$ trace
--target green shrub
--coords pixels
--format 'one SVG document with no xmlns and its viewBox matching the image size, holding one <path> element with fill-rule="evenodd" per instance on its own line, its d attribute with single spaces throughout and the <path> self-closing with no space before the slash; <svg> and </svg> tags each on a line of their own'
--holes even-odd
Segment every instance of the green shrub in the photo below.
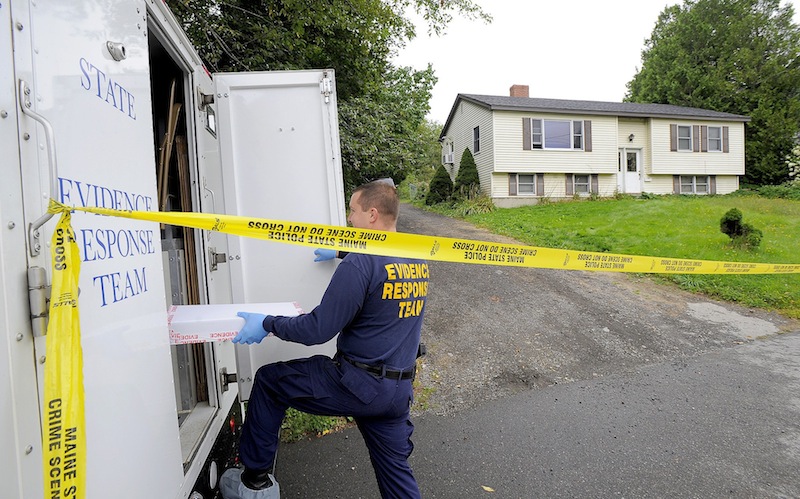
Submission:
<svg viewBox="0 0 800 499">
<path fill-rule="evenodd" d="M 472 154 L 467 147 L 462 155 L 459 166 L 459 169 L 455 180 L 454 191 L 462 197 L 466 197 L 469 191 L 476 187 L 480 187 L 479 177 L 477 167 Z"/>
<path fill-rule="evenodd" d="M 724 215 L 720 221 L 720 228 L 721 232 L 729 236 L 734 247 L 756 248 L 760 245 L 763 235 L 762 231 L 747 223 L 742 223 L 743 216 L 740 210 L 736 208 L 732 208 Z"/>
<path fill-rule="evenodd" d="M 762 186 L 757 189 L 757 193 L 761 196 L 768 198 L 780 198 L 794 200 L 800 200 L 800 183 L 796 180 L 779 185 L 772 185 Z"/>
<path fill-rule="evenodd" d="M 755 248 L 759 246 L 763 237 L 762 231 L 754 227 L 747 223 L 743 223 L 743 234 L 741 238 L 741 245 L 747 248 Z"/>
<path fill-rule="evenodd" d="M 429 187 L 429 191 L 426 200 L 426 205 L 433 205 L 447 201 L 452 194 L 453 188 L 453 184 L 443 164 L 437 168 Z"/>
<path fill-rule="evenodd" d="M 720 229 L 722 233 L 727 235 L 732 239 L 741 236 L 743 232 L 742 221 L 743 216 L 740 210 L 733 208 L 724 214 L 720 222 Z"/>
<path fill-rule="evenodd" d="M 459 200 L 454 206 L 455 212 L 460 216 L 464 217 L 470 215 L 477 214 L 488 213 L 494 210 L 494 205 L 490 197 L 482 193 L 477 185 L 472 187 L 464 198 Z"/>
</svg>

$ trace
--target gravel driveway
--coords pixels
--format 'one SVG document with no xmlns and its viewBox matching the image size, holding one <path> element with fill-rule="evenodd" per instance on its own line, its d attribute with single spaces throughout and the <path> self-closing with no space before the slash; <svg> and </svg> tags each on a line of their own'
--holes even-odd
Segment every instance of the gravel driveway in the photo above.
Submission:
<svg viewBox="0 0 800 499">
<path fill-rule="evenodd" d="M 784 332 L 800 331 L 800 322 L 767 312 L 715 301 L 640 277 L 625 274 L 514 268 L 497 266 L 431 262 L 430 290 L 422 336 L 428 348 L 419 376 L 420 386 L 415 411 L 446 415 L 522 391 L 556 384 L 637 370 L 643 365 L 685 359 L 715 349 L 732 347 Z M 492 234 L 465 222 L 423 211 L 410 205 L 402 205 L 398 230 L 404 232 L 520 244 L 512 239 Z"/>
</svg>

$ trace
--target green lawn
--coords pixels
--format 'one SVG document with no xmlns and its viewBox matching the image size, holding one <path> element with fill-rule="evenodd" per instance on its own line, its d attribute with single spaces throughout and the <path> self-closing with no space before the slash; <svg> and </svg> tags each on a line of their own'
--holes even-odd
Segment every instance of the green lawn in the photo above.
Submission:
<svg viewBox="0 0 800 499">
<path fill-rule="evenodd" d="M 666 257 L 730 261 L 799 264 L 800 260 L 800 201 L 731 195 L 702 197 L 667 196 L 644 199 L 628 198 L 545 204 L 512 209 L 497 209 L 490 213 L 466 216 L 468 221 L 534 246 Z M 800 318 L 800 274 L 780 275 L 665 275 L 657 277 L 675 282 L 683 288 L 745 305 L 777 311 L 795 318 Z M 763 232 L 762 244 L 755 250 L 731 248 L 729 237 L 720 232 L 719 221 L 730 208 L 738 208 L 743 214 L 743 222 L 749 223 Z"/>
</svg>

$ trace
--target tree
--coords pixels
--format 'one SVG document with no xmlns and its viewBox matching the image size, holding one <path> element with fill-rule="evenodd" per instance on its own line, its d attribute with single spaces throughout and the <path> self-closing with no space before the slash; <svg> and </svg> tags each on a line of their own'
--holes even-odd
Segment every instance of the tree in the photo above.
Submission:
<svg viewBox="0 0 800 499">
<path fill-rule="evenodd" d="M 414 23 L 405 14 L 414 10 L 427 22 L 429 32 L 441 34 L 455 14 L 472 19 L 492 20 L 471 0 L 332 0 L 324 2 L 309 0 L 166 0 L 198 50 L 206 66 L 212 71 L 247 71 L 322 68 L 335 69 L 341 130 L 342 160 L 347 191 L 363 181 L 389 175 L 399 182 L 413 162 L 424 156 L 427 145 L 418 140 L 429 106 L 430 92 L 436 81 L 432 67 L 421 70 L 394 67 L 390 62 L 394 54 L 416 35 Z"/>
<path fill-rule="evenodd" d="M 455 191 L 466 197 L 474 188 L 478 188 L 480 184 L 477 167 L 472 154 L 467 147 L 461 157 L 454 185 Z"/>
<path fill-rule="evenodd" d="M 340 102 L 339 111 L 342 154 L 346 190 L 350 190 L 367 181 L 383 177 L 392 177 L 396 183 L 401 182 L 413 165 L 429 163 L 427 145 L 430 139 L 426 136 L 425 119 L 431 89 L 436 80 L 430 66 L 424 71 L 415 71 L 409 68 L 393 68 L 388 72 L 385 83 L 368 94 Z"/>
<path fill-rule="evenodd" d="M 432 205 L 447 201 L 452 193 L 453 187 L 452 181 L 444 166 L 440 164 L 436 171 L 430 184 L 429 191 L 426 201 L 426 205 Z"/>
<path fill-rule="evenodd" d="M 667 7 L 661 14 L 642 52 L 642 67 L 628 84 L 627 101 L 658 103 L 697 107 L 750 116 L 752 121 L 746 125 L 746 180 L 757 185 L 782 183 L 790 178 L 789 163 L 795 159 L 794 150 L 800 126 L 800 29 L 792 21 L 794 12 L 791 3 L 781 8 L 779 0 L 685 0 L 684 4 Z"/>
</svg>

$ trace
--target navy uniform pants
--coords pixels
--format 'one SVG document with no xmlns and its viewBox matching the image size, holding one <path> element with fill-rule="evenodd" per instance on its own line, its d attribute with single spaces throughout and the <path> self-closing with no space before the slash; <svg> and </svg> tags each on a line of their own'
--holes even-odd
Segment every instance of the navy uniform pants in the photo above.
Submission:
<svg viewBox="0 0 800 499">
<path fill-rule="evenodd" d="M 382 498 L 420 498 L 420 492 L 407 460 L 414 448 L 410 439 L 413 429 L 409 412 L 413 394 L 411 380 L 394 380 L 375 376 L 345 361 L 340 363 L 324 356 L 315 356 L 307 359 L 264 365 L 257 372 L 247 409 L 240 446 L 240 459 L 247 468 L 258 470 L 271 470 L 279 441 L 279 430 L 287 408 L 291 407 L 310 414 L 337 416 L 353 416 L 366 443 Z"/>
</svg>

